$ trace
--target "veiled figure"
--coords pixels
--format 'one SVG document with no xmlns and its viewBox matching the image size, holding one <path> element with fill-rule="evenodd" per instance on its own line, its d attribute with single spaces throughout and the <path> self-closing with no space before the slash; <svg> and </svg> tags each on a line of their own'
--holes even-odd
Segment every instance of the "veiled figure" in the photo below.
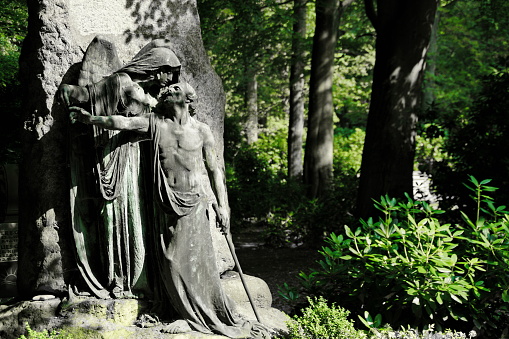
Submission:
<svg viewBox="0 0 509 339">
<path fill-rule="evenodd" d="M 143 273 L 146 254 L 145 241 L 146 212 L 144 208 L 145 197 L 143 168 L 140 163 L 139 137 L 129 132 L 112 131 L 96 126 L 73 125 L 71 129 L 71 206 L 73 225 L 73 235 L 76 251 L 77 265 L 87 289 L 100 298 L 133 296 L 133 288 L 148 292 L 147 280 Z M 122 69 L 114 48 L 109 42 L 97 37 L 90 45 L 84 57 L 78 86 L 63 84 L 59 92 L 61 99 L 67 106 L 77 105 L 88 110 L 95 116 L 105 116 L 120 115 L 129 117 L 147 114 L 156 102 L 154 98 L 162 87 L 178 81 L 181 64 L 164 40 L 155 40 L 146 46 Z M 78 280 L 74 285 L 74 292 L 79 294 L 83 287 Z"/>
<path fill-rule="evenodd" d="M 115 130 L 133 131 L 150 139 L 154 196 L 154 211 L 153 234 L 156 238 L 151 249 L 156 255 L 155 263 L 164 295 L 171 301 L 164 306 L 175 310 L 179 319 L 168 325 L 166 331 L 173 333 L 187 332 L 192 330 L 207 333 L 221 334 L 231 338 L 270 338 L 270 330 L 260 323 L 247 321 L 236 312 L 235 305 L 223 289 L 213 247 L 210 224 L 213 217 L 224 233 L 228 233 L 229 214 L 224 174 L 218 163 L 213 135 L 209 126 L 193 118 L 189 112 L 189 104 L 196 99 L 196 94 L 188 83 L 177 83 L 163 89 L 153 113 L 132 117 L 116 116 L 95 116 L 80 107 L 71 107 L 71 120 Z M 209 198 L 202 178 L 205 172 L 215 198 L 209 209 Z M 159 295 L 160 300 L 166 299 Z"/>
</svg>

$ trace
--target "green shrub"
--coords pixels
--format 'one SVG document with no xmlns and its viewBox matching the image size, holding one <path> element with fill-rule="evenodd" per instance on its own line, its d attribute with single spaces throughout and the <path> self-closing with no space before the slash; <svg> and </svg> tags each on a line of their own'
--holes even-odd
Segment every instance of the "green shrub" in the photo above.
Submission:
<svg viewBox="0 0 509 339">
<path fill-rule="evenodd" d="M 496 207 L 489 194 L 496 189 L 488 185 L 489 179 L 479 182 L 471 176 L 468 187 L 477 206 L 477 212 L 473 217 L 463 213 L 463 223 L 459 225 L 443 224 L 437 219 L 445 213 L 425 203 L 415 202 L 409 198 L 404 203 L 384 196 L 375 206 L 384 214 L 377 223 L 371 219 L 365 221 L 355 230 L 345 225 L 345 235 L 331 234 L 326 240 L 328 244 L 320 252 L 324 258 L 319 262 L 320 269 L 300 273 L 302 295 L 322 295 L 332 301 L 341 301 L 342 305 L 373 325 L 370 314 L 377 315 L 376 322 L 380 325 L 382 320 L 394 327 L 409 325 L 416 327 L 434 326 L 439 330 L 446 327 L 462 330 L 475 327 L 483 332 L 483 337 L 497 336 L 507 323 L 509 295 L 508 289 L 509 253 L 509 215 L 504 206 Z M 291 286 L 280 292 L 289 299 L 296 301 L 295 288 L 291 299 L 287 293 Z M 360 310 L 368 312 L 366 316 Z"/>
<path fill-rule="evenodd" d="M 319 200 L 307 200 L 305 190 L 299 179 L 291 179 L 287 177 L 287 129 L 283 127 L 273 130 L 265 130 L 259 136 L 259 140 L 250 146 L 242 142 L 239 120 L 235 117 L 226 117 L 225 156 L 226 177 L 230 204 L 232 212 L 232 227 L 244 226 L 247 220 L 264 228 L 263 235 L 267 244 L 274 246 L 292 246 L 304 243 L 321 243 L 325 237 L 332 232 L 338 232 L 343 224 L 350 221 L 351 216 L 349 212 L 353 209 L 358 182 L 357 173 L 360 166 L 364 133 L 361 129 L 337 129 L 335 136 L 334 184 L 324 199 Z"/>
<path fill-rule="evenodd" d="M 318 298 L 308 298 L 309 306 L 303 309 L 301 316 L 294 316 L 293 320 L 287 323 L 289 330 L 288 339 L 302 339 L 306 338 L 313 339 L 348 339 L 367 338 L 366 334 L 362 331 L 355 329 L 352 321 L 348 319 L 349 312 L 341 307 L 333 304 L 330 307 L 322 296 Z"/>
<path fill-rule="evenodd" d="M 348 211 L 352 211 L 355 201 L 355 193 L 358 183 L 358 178 L 353 174 L 342 173 L 334 178 L 334 184 L 322 199 L 307 200 L 303 186 L 290 181 L 282 192 L 286 195 L 280 200 L 281 204 L 277 207 L 272 209 L 268 215 L 266 221 L 265 235 L 268 243 L 275 245 L 292 245 L 305 243 L 312 246 L 322 244 L 324 239 L 331 233 L 340 231 L 343 224 L 354 220 L 353 215 Z"/>
<path fill-rule="evenodd" d="M 444 140 L 443 152 L 448 156 L 435 162 L 432 168 L 433 184 L 442 201 L 441 206 L 447 210 L 458 206 L 464 211 L 476 209 L 468 197 L 468 191 L 463 187 L 462 183 L 468 175 L 473 175 L 478 178 L 491 178 L 499 184 L 500 189 L 493 195 L 497 201 L 509 201 L 509 172 L 508 168 L 509 156 L 507 150 L 509 146 L 509 112 L 507 108 L 509 104 L 509 93 L 507 89 L 509 85 L 509 57 L 499 61 L 492 73 L 484 78 L 482 84 L 482 91 L 475 98 L 475 102 L 470 110 L 455 112 L 454 118 L 442 123 L 447 129 L 447 136 Z M 460 219 L 460 215 L 454 214 L 455 221 Z"/>
<path fill-rule="evenodd" d="M 319 200 L 307 200 L 304 187 L 300 183 L 288 181 L 285 186 L 280 187 L 278 203 L 270 210 L 266 220 L 267 225 L 265 234 L 268 243 L 275 245 L 285 245 L 306 243 L 311 245 L 323 243 L 323 239 L 332 232 L 337 232 L 341 231 L 341 226 L 354 220 L 351 212 L 354 208 L 358 181 L 357 173 L 360 167 L 362 148 L 365 132 L 360 129 L 337 128 L 335 132 L 334 147 L 334 179 L 333 184 L 326 196 Z"/>
<path fill-rule="evenodd" d="M 402 328 L 398 330 L 394 330 L 389 327 L 378 330 L 373 330 L 373 334 L 370 338 L 385 339 L 391 339 L 395 338 L 402 339 L 467 339 L 471 339 L 477 337 L 477 333 L 473 330 L 468 333 L 468 335 L 464 333 L 448 329 L 442 332 L 440 331 L 436 331 L 432 328 L 423 330 L 422 332 L 418 330 L 410 328 Z"/>
</svg>

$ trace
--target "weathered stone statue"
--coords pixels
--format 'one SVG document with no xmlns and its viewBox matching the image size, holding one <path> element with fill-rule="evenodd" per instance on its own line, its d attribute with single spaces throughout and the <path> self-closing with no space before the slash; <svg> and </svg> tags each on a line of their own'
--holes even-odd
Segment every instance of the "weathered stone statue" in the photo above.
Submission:
<svg viewBox="0 0 509 339">
<path fill-rule="evenodd" d="M 138 282 L 143 271 L 146 254 L 143 228 L 146 224 L 144 206 L 143 173 L 139 163 L 140 151 L 135 136 L 127 132 L 110 131 L 100 127 L 72 126 L 71 131 L 71 207 L 74 239 L 78 268 L 89 290 L 96 296 L 101 298 L 133 296 L 132 290 Z M 82 64 L 78 86 L 65 84 L 60 87 L 59 94 L 60 100 L 68 106 L 75 105 L 86 108 L 93 116 L 138 116 L 148 113 L 157 102 L 155 98 L 162 87 L 177 81 L 180 73 L 180 61 L 161 38 L 147 45 L 122 69 L 114 48 L 107 40 L 97 37 L 89 45 Z M 141 285 L 146 285 L 146 279 L 141 279 Z M 74 286 L 78 294 L 79 283 Z"/>
<path fill-rule="evenodd" d="M 154 108 L 152 113 L 129 117 L 120 115 L 101 115 L 93 114 L 80 107 L 70 106 L 70 117 L 72 122 L 78 121 L 110 130 L 133 131 L 152 141 L 152 151 L 154 190 L 157 202 L 154 224 L 155 242 L 153 250 L 156 254 L 157 265 L 164 290 L 181 319 L 169 325 L 167 331 L 172 333 L 185 332 L 192 330 L 225 335 L 231 338 L 262 338 L 269 337 L 269 333 L 264 326 L 256 322 L 250 323 L 240 318 L 236 313 L 234 304 L 225 293 L 220 283 L 220 278 L 213 250 L 209 218 L 215 214 L 219 226 L 224 232 L 228 232 L 229 217 L 223 173 L 218 166 L 213 135 L 209 127 L 191 116 L 189 112 L 189 104 L 196 99 L 196 93 L 188 83 L 177 83 L 164 88 L 160 93 L 158 103 Z M 212 205 L 214 212 L 208 210 L 210 204 L 202 181 L 203 173 L 207 173 L 215 196 L 215 201 Z M 157 213 L 158 208 L 165 213 Z"/>
</svg>

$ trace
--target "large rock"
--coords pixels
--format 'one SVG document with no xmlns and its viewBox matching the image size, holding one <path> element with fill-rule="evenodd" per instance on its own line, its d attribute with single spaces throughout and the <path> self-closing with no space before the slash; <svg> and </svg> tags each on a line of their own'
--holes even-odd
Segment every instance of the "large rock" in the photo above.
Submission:
<svg viewBox="0 0 509 339">
<path fill-rule="evenodd" d="M 202 339 L 227 338 L 223 336 L 206 334 L 194 332 L 173 335 L 160 332 L 164 324 L 151 321 L 155 319 L 143 316 L 149 312 L 151 304 L 147 301 L 132 299 L 113 299 L 105 300 L 83 297 L 75 297 L 70 300 L 55 298 L 39 301 L 23 301 L 7 305 L 0 305 L 0 338 L 9 339 L 15 339 L 25 332 L 25 322 L 34 330 L 56 330 L 67 334 L 74 338 L 129 339 Z M 282 312 L 271 307 L 271 295 L 267 284 L 261 279 L 250 276 L 245 276 L 248 288 L 257 308 L 257 312 L 262 323 L 280 333 L 288 331 L 285 323 L 291 319 Z M 239 276 L 237 272 L 226 272 L 222 277 L 221 282 L 227 295 L 237 304 L 237 312 L 247 320 L 257 320 Z M 140 319 L 149 319 L 141 322 Z"/>
<path fill-rule="evenodd" d="M 121 63 L 127 62 L 147 43 L 155 38 L 163 37 L 170 40 L 172 48 L 182 63 L 183 77 L 195 88 L 199 96 L 197 117 L 211 126 L 218 145 L 217 153 L 222 157 L 223 151 L 222 142 L 224 107 L 225 100 L 221 81 L 211 67 L 202 43 L 196 0 L 182 1 L 98 0 L 28 0 L 29 25 L 20 60 L 21 80 L 25 89 L 26 97 L 24 101 L 25 127 L 26 132 L 23 137 L 23 158 L 20 168 L 20 203 L 19 234 L 23 235 L 19 240 L 19 262 L 18 287 L 21 295 L 27 297 L 37 293 L 65 294 L 67 284 L 77 270 L 71 238 L 71 226 L 69 200 L 69 142 L 68 135 L 69 121 L 67 113 L 58 103 L 55 94 L 61 83 L 76 84 L 81 60 L 90 41 L 99 34 L 116 45 Z M 214 244 L 220 254 L 221 267 L 224 271 L 233 265 L 223 243 Z"/>
<path fill-rule="evenodd" d="M 25 131 L 23 138 L 23 159 L 20 165 L 19 248 L 19 269 L 17 282 L 20 296 L 28 300 L 34 295 L 47 294 L 61 297 L 42 301 L 22 301 L 6 306 L 0 306 L 0 338 L 18 338 L 26 321 L 35 329 L 63 328 L 79 336 L 91 338 L 206 338 L 219 337 L 195 333 L 188 336 L 162 335 L 156 327 L 141 329 L 133 325 L 134 319 L 144 312 L 143 302 L 136 300 L 100 300 L 92 298 L 61 303 L 73 278 L 78 277 L 71 228 L 69 182 L 69 115 L 55 97 L 61 83 L 76 84 L 84 51 L 95 36 L 100 35 L 116 46 L 121 63 L 126 63 L 147 43 L 156 38 L 166 38 L 182 64 L 182 77 L 196 89 L 198 95 L 197 118 L 210 126 L 216 138 L 218 156 L 223 157 L 223 122 L 225 98 L 221 82 L 211 67 L 202 43 L 196 0 L 175 1 L 171 0 L 148 1 L 136 0 L 28 0 L 29 25 L 20 60 L 21 81 L 25 89 L 24 111 Z M 286 316 L 270 307 L 270 290 L 257 278 L 247 278 L 263 321 L 269 322 L 273 328 L 285 329 Z M 214 246 L 221 273 L 232 268 L 233 262 L 224 238 L 211 223 L 214 233 Z M 249 318 L 253 318 L 252 310 L 241 292 L 238 277 L 224 282 L 228 293 L 239 302 L 239 311 Z"/>
</svg>

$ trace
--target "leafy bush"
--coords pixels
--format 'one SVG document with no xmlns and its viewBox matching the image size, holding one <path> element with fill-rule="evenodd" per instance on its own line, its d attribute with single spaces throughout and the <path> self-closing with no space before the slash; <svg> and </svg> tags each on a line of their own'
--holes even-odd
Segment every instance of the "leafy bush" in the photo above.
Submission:
<svg viewBox="0 0 509 339">
<path fill-rule="evenodd" d="M 404 203 L 384 196 L 376 205 L 384 217 L 375 222 L 370 218 L 354 230 L 345 225 L 345 235 L 331 234 L 326 240 L 329 245 L 321 249 L 320 269 L 300 274 L 302 288 L 305 294 L 322 295 L 332 301 L 340 301 L 343 306 L 360 316 L 366 322 L 381 324 L 382 319 L 393 326 L 407 325 L 425 327 L 433 324 L 439 329 L 450 327 L 459 329 L 475 327 L 484 332 L 483 337 L 498 335 L 496 328 L 503 329 L 507 322 L 509 295 L 508 289 L 509 283 L 507 274 L 509 261 L 509 214 L 503 206 L 497 208 L 488 194 L 496 189 L 488 185 L 489 179 L 479 182 L 471 176 L 468 187 L 477 206 L 477 212 L 473 217 L 463 213 L 462 225 L 443 224 L 437 219 L 445 212 L 435 209 L 426 203 L 416 202 L 409 198 Z M 281 293 L 289 300 L 297 301 L 296 291 L 290 298 L 289 287 Z M 374 320 L 370 314 L 377 315 Z"/>
<path fill-rule="evenodd" d="M 498 69 L 484 79 L 482 92 L 476 98 L 474 106 L 469 110 L 461 114 L 457 114 L 456 120 L 445 122 L 447 127 L 447 136 L 444 140 L 444 151 L 448 156 L 441 161 L 436 162 L 433 166 L 433 183 L 442 200 L 441 206 L 446 209 L 450 209 L 457 205 L 462 210 L 475 210 L 475 205 L 468 197 L 468 192 L 461 183 L 469 174 L 479 178 L 491 178 L 499 184 L 500 189 L 493 194 L 497 201 L 509 201 L 509 157 L 507 151 L 509 144 L 509 112 L 507 108 L 509 104 L 509 94 L 507 90 L 509 83 L 509 58 L 500 61 Z M 461 215 L 455 214 L 450 216 L 460 219 Z"/>
<path fill-rule="evenodd" d="M 365 131 L 359 128 L 352 129 L 344 128 L 338 128 L 335 130 L 334 143 L 334 174 L 337 175 L 357 173 L 360 168 L 362 157 L 362 152 L 365 136 Z"/>
<path fill-rule="evenodd" d="M 292 246 L 296 244 L 321 242 L 325 236 L 340 229 L 340 225 L 351 220 L 349 212 L 353 209 L 356 189 L 358 184 L 357 173 L 360 166 L 364 133 L 361 129 L 337 129 L 335 138 L 334 184 L 326 198 L 319 200 L 307 200 L 302 182 L 287 178 L 287 130 L 283 127 L 273 131 L 267 130 L 260 134 L 258 142 L 251 145 L 243 144 L 238 117 L 233 116 L 226 119 L 225 146 L 226 177 L 231 208 L 233 228 L 249 220 L 263 226 L 266 243 L 275 246 Z"/>
<path fill-rule="evenodd" d="M 351 212 L 354 207 L 358 180 L 357 173 L 360 167 L 362 148 L 365 132 L 360 129 L 349 129 L 343 128 L 336 130 L 334 142 L 334 182 L 326 196 L 319 200 L 310 200 L 306 198 L 304 187 L 297 182 L 289 182 L 275 208 L 271 209 L 267 217 L 267 223 L 266 234 L 268 242 L 274 245 L 282 245 L 306 243 L 312 245 L 322 243 L 324 238 L 332 232 L 338 232 L 343 224 L 353 220 Z"/>
<path fill-rule="evenodd" d="M 301 316 L 294 316 L 293 321 L 288 321 L 289 334 L 284 338 L 293 339 L 313 338 L 328 339 L 348 339 L 367 338 L 366 334 L 362 331 L 354 329 L 353 321 L 348 319 L 349 312 L 341 307 L 333 304 L 330 307 L 322 296 L 318 298 L 308 298 L 309 306 L 303 309 Z"/>
<path fill-rule="evenodd" d="M 334 179 L 334 184 L 323 199 L 319 199 L 308 200 L 305 194 L 304 187 L 293 183 L 293 190 L 289 190 L 285 191 L 293 199 L 281 200 L 282 204 L 276 208 L 272 209 L 267 218 L 267 222 L 265 234 L 268 242 L 274 245 L 298 245 L 304 243 L 311 245 L 322 244 L 325 237 L 333 232 L 338 232 L 342 224 L 353 220 L 353 216 L 349 213 L 353 208 L 355 201 L 355 191 L 359 182 L 355 175 L 344 174 L 340 177 L 336 176 Z"/>
<path fill-rule="evenodd" d="M 391 339 L 393 338 L 406 339 L 471 339 L 477 337 L 477 333 L 473 330 L 468 333 L 468 337 L 465 333 L 447 329 L 444 332 L 436 331 L 432 328 L 426 329 L 421 332 L 418 330 L 410 328 L 402 328 L 399 330 L 394 330 L 389 327 L 386 328 L 373 330 L 374 333 L 371 338 L 384 339 Z"/>
<path fill-rule="evenodd" d="M 226 163 L 226 177 L 230 204 L 232 211 L 232 221 L 239 223 L 249 219 L 257 221 L 264 220 L 268 214 L 275 206 L 282 205 L 286 199 L 290 199 L 289 194 L 293 187 L 286 184 L 286 143 L 283 133 L 276 133 L 268 135 L 261 135 L 258 142 L 252 145 L 248 145 L 244 143 L 237 144 L 227 139 L 225 159 Z"/>
<path fill-rule="evenodd" d="M 3 10 L 0 14 L 0 45 L 0 110 L 3 122 L 0 128 L 0 163 L 18 163 L 21 146 L 22 119 L 21 108 L 22 95 L 25 91 L 21 87 L 18 77 L 18 72 L 19 68 L 18 61 L 20 54 L 22 42 L 27 32 L 28 14 L 26 2 L 20 1 L 4 0 L 0 0 L 0 6 Z"/>
</svg>

